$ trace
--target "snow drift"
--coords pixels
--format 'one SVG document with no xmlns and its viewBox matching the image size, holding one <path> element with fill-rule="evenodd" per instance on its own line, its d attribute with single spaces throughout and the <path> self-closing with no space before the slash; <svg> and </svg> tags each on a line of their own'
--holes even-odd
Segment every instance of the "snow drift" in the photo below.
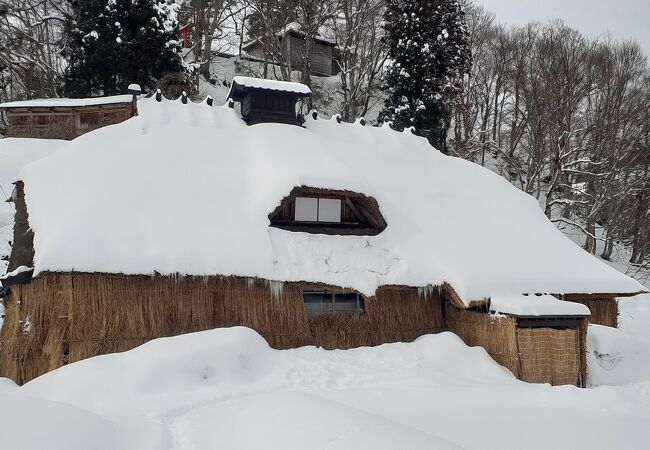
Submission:
<svg viewBox="0 0 650 450">
<path fill-rule="evenodd" d="M 492 360 L 482 348 L 468 348 L 452 333 L 423 336 L 414 342 L 387 344 L 378 347 L 328 351 L 313 347 L 279 351 L 270 349 L 262 337 L 248 328 L 220 329 L 155 340 L 126 353 L 99 356 L 63 367 L 38 378 L 20 388 L 0 383 L 0 444 L 15 443 L 20 450 L 105 448 L 202 450 L 210 448 L 303 450 L 307 448 L 391 450 L 397 448 L 420 449 L 564 449 L 587 448 L 594 450 L 616 448 L 645 449 L 650 435 L 650 384 L 646 382 L 634 386 L 582 389 L 569 386 L 530 385 L 519 381 Z"/>
</svg>

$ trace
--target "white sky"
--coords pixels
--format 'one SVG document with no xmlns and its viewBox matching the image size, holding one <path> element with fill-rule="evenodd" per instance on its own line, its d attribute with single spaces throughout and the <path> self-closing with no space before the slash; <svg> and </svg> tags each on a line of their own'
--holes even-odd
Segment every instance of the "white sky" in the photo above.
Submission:
<svg viewBox="0 0 650 450">
<path fill-rule="evenodd" d="M 650 56 L 650 0 L 475 0 L 495 13 L 498 21 L 509 24 L 520 25 L 533 21 L 545 21 L 549 19 L 560 18 L 568 25 L 579 30 L 589 36 L 596 36 L 608 32 L 616 39 L 622 40 L 632 38 L 640 43 L 646 54 Z"/>
</svg>

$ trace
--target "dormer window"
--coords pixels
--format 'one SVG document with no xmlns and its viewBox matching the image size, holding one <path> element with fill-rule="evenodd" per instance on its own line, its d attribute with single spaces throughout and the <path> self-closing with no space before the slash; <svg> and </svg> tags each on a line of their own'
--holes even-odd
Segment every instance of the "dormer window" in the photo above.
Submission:
<svg viewBox="0 0 650 450">
<path fill-rule="evenodd" d="M 295 197 L 294 220 L 297 222 L 318 222 L 341 223 L 341 214 L 342 200 L 338 198 L 306 197 Z"/>
<path fill-rule="evenodd" d="M 386 223 L 380 211 L 376 200 L 359 193 L 348 191 L 337 191 L 318 188 L 300 187 L 294 189 L 269 216 L 271 226 L 291 231 L 298 231 L 322 234 L 357 235 L 377 235 L 386 228 Z"/>
</svg>

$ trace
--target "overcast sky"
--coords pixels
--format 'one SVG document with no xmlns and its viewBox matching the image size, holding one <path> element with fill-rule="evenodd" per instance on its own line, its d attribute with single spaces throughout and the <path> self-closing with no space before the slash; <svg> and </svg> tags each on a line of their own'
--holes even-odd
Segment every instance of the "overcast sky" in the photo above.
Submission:
<svg viewBox="0 0 650 450">
<path fill-rule="evenodd" d="M 650 0 L 475 0 L 495 13 L 498 22 L 520 25 L 533 21 L 544 21 L 555 18 L 561 18 L 567 24 L 591 36 L 595 36 L 608 32 L 615 38 L 620 40 L 632 38 L 640 43 L 646 54 L 650 56 Z"/>
</svg>

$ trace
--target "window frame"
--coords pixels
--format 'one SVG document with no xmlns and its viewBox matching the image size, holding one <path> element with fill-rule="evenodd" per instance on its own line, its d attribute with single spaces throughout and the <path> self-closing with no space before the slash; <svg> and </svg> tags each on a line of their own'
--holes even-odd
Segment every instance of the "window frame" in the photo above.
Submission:
<svg viewBox="0 0 650 450">
<path fill-rule="evenodd" d="M 294 222 L 299 223 L 305 223 L 312 224 L 316 223 L 321 224 L 338 224 L 343 223 L 343 205 L 344 201 L 342 198 L 335 196 L 313 195 L 296 195 L 293 200 L 293 209 L 292 214 Z M 316 199 L 316 220 L 299 220 L 296 218 L 297 212 L 297 205 L 298 199 Z M 338 212 L 338 221 L 324 220 L 320 220 L 321 212 L 321 200 L 328 200 L 337 201 L 339 209 Z"/>
<path fill-rule="evenodd" d="M 305 314 L 308 319 L 314 319 L 326 315 L 351 313 L 360 314 L 366 314 L 365 301 L 365 296 L 357 291 L 344 291 L 319 288 L 302 288 L 303 305 L 305 310 Z M 305 300 L 305 295 L 319 295 L 323 297 L 322 310 L 319 311 L 307 308 L 307 303 Z M 355 295 L 355 307 L 338 309 L 336 307 L 336 296 Z M 329 302 L 323 301 L 329 296 Z"/>
</svg>

